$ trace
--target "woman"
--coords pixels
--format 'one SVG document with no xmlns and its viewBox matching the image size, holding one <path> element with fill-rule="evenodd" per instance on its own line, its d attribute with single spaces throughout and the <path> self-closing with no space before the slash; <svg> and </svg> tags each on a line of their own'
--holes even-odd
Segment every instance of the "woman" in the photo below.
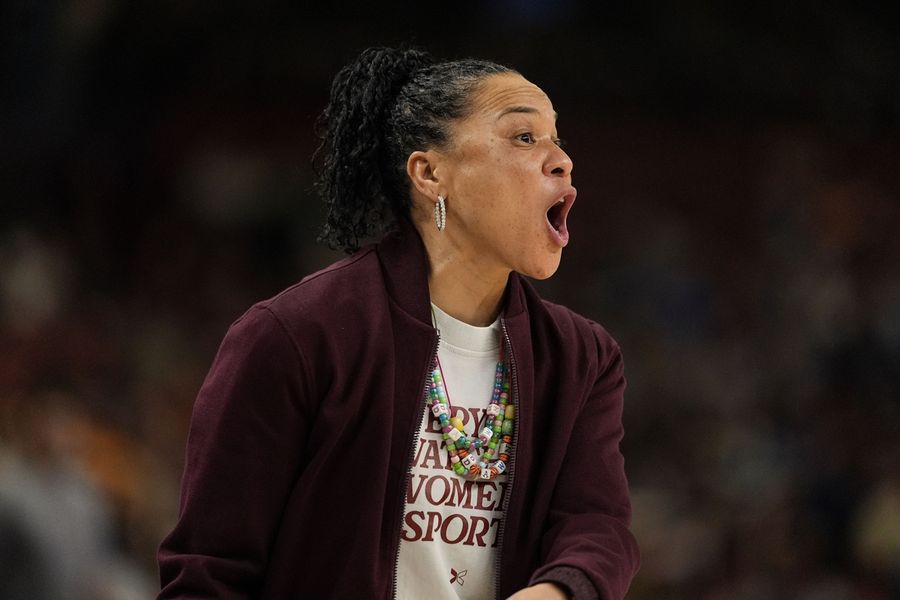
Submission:
<svg viewBox="0 0 900 600">
<path fill-rule="evenodd" d="M 197 400 L 189 439 L 179 522 L 160 547 L 161 598 L 204 597 L 227 598 L 622 598 L 638 565 L 638 547 L 629 531 L 630 505 L 619 446 L 624 378 L 619 347 L 599 325 L 538 297 L 523 276 L 542 279 L 554 274 L 569 237 L 565 221 L 577 193 L 571 184 L 572 161 L 560 147 L 552 105 L 542 90 L 509 68 L 483 61 L 434 62 L 422 51 L 377 48 L 366 51 L 337 75 L 323 116 L 320 187 L 329 209 L 324 239 L 355 253 L 253 308 L 231 326 Z M 360 239 L 392 225 L 382 241 L 355 252 Z"/>
</svg>

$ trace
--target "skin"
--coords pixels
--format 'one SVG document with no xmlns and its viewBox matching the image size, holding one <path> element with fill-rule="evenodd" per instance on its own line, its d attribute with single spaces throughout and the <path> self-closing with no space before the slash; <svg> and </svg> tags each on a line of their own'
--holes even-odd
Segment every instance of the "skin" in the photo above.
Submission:
<svg viewBox="0 0 900 600">
<path fill-rule="evenodd" d="M 452 123 L 449 147 L 411 152 L 407 162 L 413 208 L 410 215 L 425 244 L 430 263 L 429 286 L 432 301 L 450 315 L 471 325 L 485 326 L 496 320 L 510 271 L 541 280 L 550 277 L 558 268 L 564 243 L 550 228 L 546 211 L 563 197 L 568 208 L 576 195 L 571 183 L 572 161 L 558 143 L 555 111 L 545 92 L 518 74 L 500 74 L 486 77 L 472 94 L 469 115 Z M 438 194 L 446 199 L 447 217 L 446 230 L 439 233 L 432 218 Z"/>
<path fill-rule="evenodd" d="M 508 598 L 508 600 L 567 600 L 569 596 L 553 583 L 541 583 L 534 586 L 521 590 Z"/>
</svg>

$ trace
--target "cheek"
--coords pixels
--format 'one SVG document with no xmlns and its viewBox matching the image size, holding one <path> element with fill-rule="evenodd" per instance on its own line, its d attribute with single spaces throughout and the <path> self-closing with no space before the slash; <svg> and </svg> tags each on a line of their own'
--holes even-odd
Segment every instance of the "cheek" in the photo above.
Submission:
<svg viewBox="0 0 900 600">
<path fill-rule="evenodd" d="M 454 183 L 459 193 L 463 195 L 471 204 L 479 210 L 495 206 L 498 196 L 502 196 L 515 177 L 510 170 L 510 164 L 497 154 L 493 145 L 489 144 L 467 154 L 457 173 L 457 177 Z"/>
<path fill-rule="evenodd" d="M 455 191 L 466 205 L 458 208 L 466 213 L 465 219 L 477 227 L 493 231 L 496 237 L 522 237 L 533 225 L 530 208 L 535 190 L 532 171 L 519 154 L 507 152 L 503 146 L 505 140 L 493 139 L 480 146 L 473 146 L 460 163 L 454 183 Z"/>
</svg>

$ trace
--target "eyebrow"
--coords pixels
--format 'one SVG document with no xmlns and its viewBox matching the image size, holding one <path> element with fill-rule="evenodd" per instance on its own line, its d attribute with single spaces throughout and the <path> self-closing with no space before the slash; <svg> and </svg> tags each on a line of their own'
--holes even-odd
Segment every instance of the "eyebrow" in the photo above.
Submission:
<svg viewBox="0 0 900 600">
<path fill-rule="evenodd" d="M 504 116 L 511 113 L 517 113 L 536 114 L 540 112 L 537 109 L 529 106 L 511 106 L 503 110 L 497 118 L 498 120 Z M 553 113 L 554 120 L 558 120 L 558 114 L 555 110 Z"/>
</svg>

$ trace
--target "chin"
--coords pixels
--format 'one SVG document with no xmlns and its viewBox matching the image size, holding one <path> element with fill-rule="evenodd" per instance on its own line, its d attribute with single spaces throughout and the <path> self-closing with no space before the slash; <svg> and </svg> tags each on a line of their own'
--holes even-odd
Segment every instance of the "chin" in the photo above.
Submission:
<svg viewBox="0 0 900 600">
<path fill-rule="evenodd" d="M 557 253 L 553 259 L 546 259 L 532 265 L 526 270 L 518 271 L 522 274 L 530 278 L 537 280 L 544 280 L 549 278 L 555 274 L 558 269 L 560 263 L 561 253 Z"/>
</svg>

